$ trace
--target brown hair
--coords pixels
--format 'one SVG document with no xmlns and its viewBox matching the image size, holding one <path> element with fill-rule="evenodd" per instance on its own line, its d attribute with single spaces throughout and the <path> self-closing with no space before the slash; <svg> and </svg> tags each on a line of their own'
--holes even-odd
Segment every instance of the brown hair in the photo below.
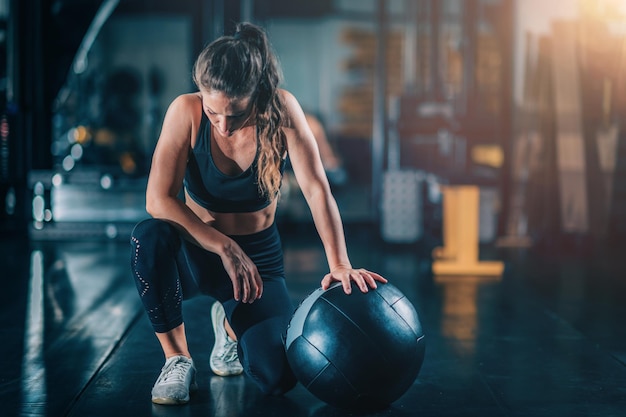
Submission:
<svg viewBox="0 0 626 417">
<path fill-rule="evenodd" d="M 206 91 L 219 91 L 232 98 L 252 97 L 256 112 L 256 129 L 259 140 L 259 154 L 257 164 L 257 181 L 260 193 L 266 193 L 271 200 L 278 192 L 281 180 L 280 167 L 286 147 L 285 138 L 282 129 L 284 121 L 284 107 L 277 90 L 282 79 L 282 75 L 276 56 L 272 50 L 266 34 L 260 27 L 249 23 L 238 23 L 234 36 L 222 36 L 205 47 L 198 57 L 193 68 L 193 79 L 197 87 Z"/>
</svg>

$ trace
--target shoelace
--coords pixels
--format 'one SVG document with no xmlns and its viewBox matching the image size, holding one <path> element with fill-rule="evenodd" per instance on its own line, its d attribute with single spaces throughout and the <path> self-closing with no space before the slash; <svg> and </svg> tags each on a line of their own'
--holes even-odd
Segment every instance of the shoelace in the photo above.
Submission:
<svg viewBox="0 0 626 417">
<path fill-rule="evenodd" d="M 162 382 L 173 382 L 171 381 L 180 382 L 185 382 L 185 377 L 191 366 L 191 364 L 181 359 L 179 359 L 169 364 L 166 368 L 163 369 L 164 372 L 162 378 Z"/>
<path fill-rule="evenodd" d="M 238 343 L 234 342 L 227 341 L 224 346 L 224 349 L 221 355 L 219 356 L 221 360 L 225 361 L 226 362 L 230 362 L 234 361 L 238 359 L 237 350 L 237 344 Z"/>
</svg>

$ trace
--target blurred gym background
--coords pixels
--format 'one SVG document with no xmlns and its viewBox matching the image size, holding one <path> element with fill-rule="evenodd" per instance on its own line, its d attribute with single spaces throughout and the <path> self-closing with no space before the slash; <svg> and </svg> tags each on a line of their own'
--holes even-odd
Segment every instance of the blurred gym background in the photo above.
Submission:
<svg viewBox="0 0 626 417">
<path fill-rule="evenodd" d="M 626 134 L 621 125 L 626 116 L 626 2 L 615 0 L 238 0 L 0 0 L 0 234 L 28 234 L 32 240 L 127 239 L 133 224 L 145 217 L 144 190 L 152 154 L 166 107 L 176 95 L 194 90 L 190 74 L 194 57 L 206 43 L 232 30 L 236 21 L 252 21 L 266 28 L 284 69 L 285 86 L 322 125 L 334 163 L 327 169 L 345 222 L 372 226 L 385 242 L 411 244 L 442 238 L 442 188 L 457 184 L 479 187 L 479 242 L 499 246 L 527 246 L 545 243 L 612 244 L 622 242 L 626 233 Z M 289 226 L 312 222 L 295 183 L 285 180 L 278 220 Z"/>
</svg>

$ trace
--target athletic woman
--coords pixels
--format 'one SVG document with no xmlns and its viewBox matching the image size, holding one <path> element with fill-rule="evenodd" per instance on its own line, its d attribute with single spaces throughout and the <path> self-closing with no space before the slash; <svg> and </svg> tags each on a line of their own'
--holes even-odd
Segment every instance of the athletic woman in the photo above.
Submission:
<svg viewBox="0 0 626 417">
<path fill-rule="evenodd" d="M 133 272 L 139 294 L 164 353 L 166 362 L 152 390 L 152 401 L 161 404 L 181 404 L 189 401 L 189 391 L 195 387 L 195 367 L 188 348 L 181 308 L 182 301 L 198 294 L 208 295 L 215 299 L 211 312 L 215 341 L 210 363 L 213 373 L 224 376 L 247 373 L 265 394 L 283 394 L 297 383 L 286 359 L 282 339 L 294 309 L 286 288 L 280 238 L 274 221 L 285 160 L 289 156 L 295 176 L 308 203 L 328 260 L 329 272 L 321 281 L 321 287 L 328 288 L 332 282 L 341 282 L 346 293 L 350 293 L 353 284 L 364 292 L 387 280 L 374 272 L 353 268 L 348 257 L 340 214 L 330 189 L 313 135 L 298 101 L 288 92 L 279 88 L 281 73 L 265 32 L 258 26 L 245 23 L 238 25 L 234 36 L 224 36 L 211 43 L 200 53 L 193 67 L 193 79 L 199 91 L 178 96 L 168 108 L 154 154 L 146 192 L 146 206 L 151 218 L 137 224 L 131 236 Z"/>
</svg>

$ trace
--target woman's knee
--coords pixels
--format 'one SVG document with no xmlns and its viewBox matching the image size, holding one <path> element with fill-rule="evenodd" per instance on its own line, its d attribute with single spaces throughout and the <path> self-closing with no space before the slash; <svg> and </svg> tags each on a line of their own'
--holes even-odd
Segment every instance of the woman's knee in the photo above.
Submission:
<svg viewBox="0 0 626 417">
<path fill-rule="evenodd" d="M 283 317 L 276 317 L 260 323 L 247 330 L 240 339 L 240 344 L 242 364 L 248 375 L 255 381 L 262 392 L 267 395 L 281 395 L 289 391 L 296 385 L 297 381 L 288 363 L 282 340 L 284 321 Z"/>
<path fill-rule="evenodd" d="M 140 241 L 153 240 L 159 237 L 164 237 L 172 233 L 173 228 L 168 222 L 159 219 L 149 218 L 150 219 L 145 219 L 136 224 L 131 233 L 131 241 Z"/>
<path fill-rule="evenodd" d="M 136 225 L 131 234 L 131 266 L 136 275 L 143 277 L 144 280 L 152 279 L 155 273 L 171 273 L 175 261 L 176 253 L 180 244 L 180 239 L 177 235 L 177 231 L 168 223 L 162 220 L 154 219 L 148 219 L 142 221 Z"/>
<path fill-rule="evenodd" d="M 262 393 L 266 395 L 276 396 L 283 395 L 295 387 L 297 381 L 286 360 L 281 364 L 283 365 L 273 369 L 268 369 L 264 366 L 259 367 L 258 364 L 248 364 L 248 366 L 244 366 L 248 375 L 254 380 Z"/>
<path fill-rule="evenodd" d="M 137 252 L 140 248 L 154 256 L 158 256 L 159 252 L 169 249 L 174 249 L 179 239 L 176 229 L 170 224 L 163 220 L 150 218 L 139 222 L 134 228 L 131 234 L 131 243 Z"/>
</svg>

